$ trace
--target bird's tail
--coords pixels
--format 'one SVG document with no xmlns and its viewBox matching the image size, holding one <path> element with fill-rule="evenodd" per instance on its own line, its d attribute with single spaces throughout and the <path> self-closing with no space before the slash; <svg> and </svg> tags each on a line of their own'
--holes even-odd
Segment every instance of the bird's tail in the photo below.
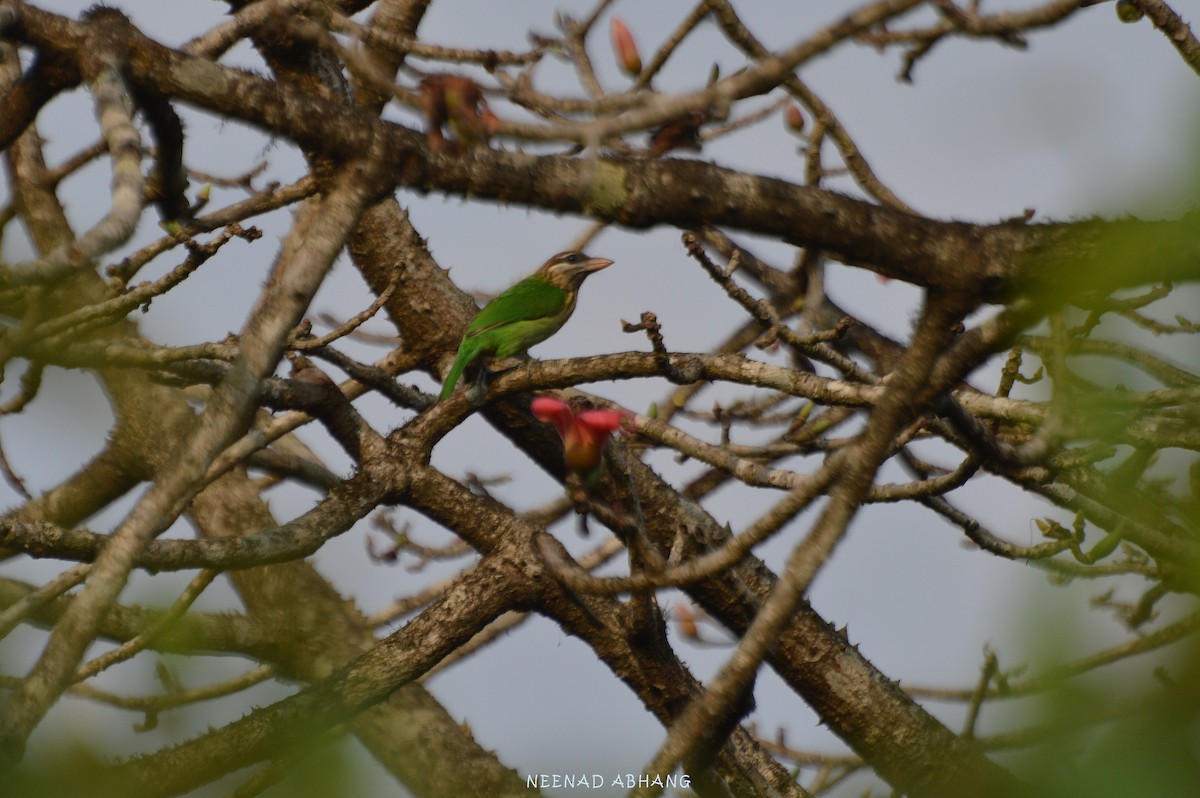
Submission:
<svg viewBox="0 0 1200 798">
<path fill-rule="evenodd" d="M 443 401 L 451 394 L 459 379 L 471 359 L 471 353 L 467 347 L 460 347 L 458 354 L 443 384 L 438 401 Z"/>
</svg>

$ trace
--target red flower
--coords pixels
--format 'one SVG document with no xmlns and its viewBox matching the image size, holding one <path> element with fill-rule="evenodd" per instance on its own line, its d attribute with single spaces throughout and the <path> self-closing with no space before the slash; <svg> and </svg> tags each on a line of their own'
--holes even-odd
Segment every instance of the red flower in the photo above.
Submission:
<svg viewBox="0 0 1200 798">
<path fill-rule="evenodd" d="M 567 403 L 551 396 L 538 396 L 531 402 L 531 413 L 541 421 L 553 424 L 563 440 L 565 464 L 569 470 L 582 473 L 591 472 L 599 466 L 602 454 L 612 434 L 621 427 L 623 413 L 605 410 L 585 409 L 578 411 Z"/>
</svg>

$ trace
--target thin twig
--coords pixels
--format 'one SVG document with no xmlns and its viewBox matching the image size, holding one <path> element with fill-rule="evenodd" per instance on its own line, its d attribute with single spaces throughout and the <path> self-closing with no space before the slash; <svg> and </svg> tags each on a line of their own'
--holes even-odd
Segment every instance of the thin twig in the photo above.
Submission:
<svg viewBox="0 0 1200 798">
<path fill-rule="evenodd" d="M 195 576 L 181 594 L 164 613 L 142 632 L 114 649 L 96 657 L 78 667 L 73 678 L 77 681 L 83 681 L 120 662 L 127 660 L 148 647 L 179 618 L 183 615 L 199 596 L 219 574 L 217 570 L 205 569 Z"/>
<path fill-rule="evenodd" d="M 293 340 L 288 347 L 292 350 L 298 352 L 311 350 L 324 347 L 345 336 L 352 332 L 375 315 L 386 303 L 396 290 L 397 282 L 393 280 L 376 298 L 370 306 L 326 334 L 316 338 L 301 338 Z"/>
</svg>

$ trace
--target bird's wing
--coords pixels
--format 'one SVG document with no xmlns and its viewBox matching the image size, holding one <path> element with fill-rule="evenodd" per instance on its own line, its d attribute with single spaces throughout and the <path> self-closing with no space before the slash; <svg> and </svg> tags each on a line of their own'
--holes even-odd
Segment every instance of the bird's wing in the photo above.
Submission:
<svg viewBox="0 0 1200 798">
<path fill-rule="evenodd" d="M 486 305 L 469 325 L 466 334 L 470 336 L 516 321 L 530 321 L 554 316 L 562 310 L 566 301 L 566 292 L 545 281 L 526 278 L 505 291 Z"/>
</svg>

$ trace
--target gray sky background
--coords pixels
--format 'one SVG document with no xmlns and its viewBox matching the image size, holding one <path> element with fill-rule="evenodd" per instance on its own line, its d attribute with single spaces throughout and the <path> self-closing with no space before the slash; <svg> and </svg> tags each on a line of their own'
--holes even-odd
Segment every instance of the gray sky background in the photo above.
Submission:
<svg viewBox="0 0 1200 798">
<path fill-rule="evenodd" d="M 1121 25 L 1107 3 L 1081 12 L 1061 26 L 1033 34 L 1025 52 L 982 41 L 949 40 L 917 66 L 915 86 L 899 83 L 899 54 L 845 45 L 800 73 L 838 115 L 880 177 L 917 211 L 945 218 L 990 222 L 1035 208 L 1037 221 L 1103 214 L 1168 215 L 1193 204 L 1200 82 L 1151 24 Z M 1111 616 L 1087 609 L 1096 586 L 1051 587 L 1040 571 L 962 547 L 960 531 L 904 504 L 866 508 L 812 590 L 813 605 L 840 626 L 884 672 L 905 682 L 956 687 L 974 683 L 985 643 L 999 650 L 1003 667 L 1044 654 L 1030 619 L 1056 618 L 1056 634 L 1077 640 L 1075 657 L 1122 636 Z M 521 772 L 638 772 L 664 738 L 662 728 L 582 644 L 536 618 L 486 651 L 432 679 L 427 686 L 482 742 Z M 642 233 L 611 229 L 588 248 L 617 264 L 589 281 L 571 323 L 533 353 L 544 359 L 647 348 L 645 338 L 622 334 L 619 321 L 655 311 L 670 347 L 681 352 L 708 349 L 740 321 L 740 311 L 688 260 L 673 229 Z M 587 228 L 587 221 L 403 191 L 399 196 L 440 262 L 463 288 L 496 293 L 528 272 Z M 51 370 L 40 398 L 21 416 L 0 420 L 0 434 L 12 465 L 34 491 L 44 490 L 100 448 L 111 416 L 99 388 L 86 375 Z M 254 221 L 267 235 L 253 246 L 235 241 L 173 294 L 155 300 L 142 322 L 145 337 L 173 344 L 215 339 L 240 327 L 289 221 L 286 214 Z M 424 39 L 450 45 L 523 49 L 530 29 L 550 32 L 556 7 L 583 16 L 591 3 L 438 1 L 420 28 Z M 558 497 L 561 489 L 482 423 L 472 419 L 444 440 L 433 461 L 452 475 L 511 476 L 495 494 L 521 509 Z M 266 157 L 271 179 L 294 180 L 303 164 L 292 147 L 188 110 L 188 166 L 219 174 L 238 174 Z M 368 613 L 450 571 L 432 567 L 419 574 L 367 559 L 364 523 L 317 553 L 319 570 Z M 905 337 L 919 294 L 901 283 L 881 284 L 868 272 L 831 266 L 829 282 L 832 298 L 895 337 Z M 792 138 L 776 118 L 709 146 L 701 157 L 723 165 L 800 181 L 804 165 Z M 770 46 L 789 45 L 854 4 L 756 0 L 737 4 L 750 27 Z M 971 508 L 1013 543 L 1037 543 L 1036 516 L 1070 519 L 991 479 L 971 489 Z M 114 2 L 150 35 L 175 46 L 223 19 L 220 2 Z M 769 672 L 758 681 L 758 728 L 786 727 L 790 744 L 833 752 L 843 748 Z M 84 701 L 60 703 L 33 741 L 68 727 L 101 744 L 157 746 L 160 738 L 127 731 L 140 717 L 113 715 Z M 697 88 L 715 60 L 727 74 L 744 63 L 710 25 L 685 46 L 654 84 L 661 90 Z M 56 100 L 40 122 L 54 163 L 96 139 L 88 99 L 79 93 Z M 615 4 L 647 58 L 693 4 L 674 0 L 644 3 Z M 108 168 L 100 163 L 67 180 L 62 193 L 77 231 L 85 229 L 106 212 Z M 348 317 L 371 301 L 351 265 L 341 263 L 313 307 Z M 724 490 L 708 507 L 736 530 L 775 499 L 769 493 Z M 0 644 L 3 673 L 24 673 L 39 652 L 43 634 L 21 629 Z M 593 390 L 638 411 L 667 394 L 665 381 L 594 385 Z M 163 727 L 188 736 L 241 716 L 240 697 L 212 714 L 163 715 Z M 190 575 L 137 576 L 122 599 L 165 604 Z M 135 693 L 149 688 L 156 657 L 143 654 L 100 683 Z M 678 650 L 700 678 L 713 674 L 732 649 L 679 643 Z M 606 87 L 624 87 L 607 42 L 607 17 L 593 35 L 591 52 Z M 185 684 L 200 684 L 242 671 L 244 663 L 213 657 L 198 673 L 171 657 Z M 281 521 L 309 509 L 316 494 L 288 487 L 272 493 L 272 507 Z M 56 569 L 55 564 L 17 560 L 0 564 L 0 574 L 37 582 Z M 775 565 L 806 531 L 803 517 L 760 550 Z M 381 431 L 401 423 L 409 416 L 371 397 L 359 404 Z M 448 534 L 418 516 L 397 512 L 421 543 L 443 543 Z M 544 63 L 538 86 L 577 92 L 564 65 Z M 403 795 L 391 779 L 363 766 L 364 795 Z M 237 609 L 233 593 L 221 583 L 200 598 L 198 610 Z M 579 539 L 572 520 L 555 530 L 572 551 L 583 551 L 607 533 L 596 523 L 590 540 Z M 785 266 L 793 255 L 784 245 L 743 238 L 758 255 Z M 657 453 L 650 460 L 667 477 L 680 480 L 699 469 Z M 350 463 L 315 430 L 305 436 L 340 472 Z M 30 251 L 19 235 L 5 237 L 3 258 L 22 261 Z M 148 213 L 129 251 L 158 237 L 157 218 Z M 131 501 L 88 522 L 94 531 L 110 530 Z M 244 45 L 225 57 L 224 63 L 260 66 Z M 933 710 L 957 728 L 962 708 L 934 703 Z M 83 4 L 42 1 L 34 5 L 76 15 Z M 138 277 L 150 280 L 176 263 L 167 257 Z M 994 387 L 999 364 L 974 379 L 983 389 Z M 984 729 L 1012 710 L 999 706 L 983 713 Z M 1200 0 L 1172 3 L 1185 17 L 1200 12 Z M 263 687 L 254 700 L 264 705 L 285 692 Z M 368 361 L 385 352 L 357 345 L 350 351 Z M 1029 3 L 990 2 L 984 10 L 1027 7 Z M 413 124 L 410 111 L 392 108 L 389 116 Z M 15 373 L 10 370 L 0 398 L 12 395 Z M 212 207 L 238 197 L 218 189 Z M 855 194 L 848 180 L 833 180 L 828 185 Z M 4 484 L 0 503 L 20 501 Z M 1124 583 L 1120 592 L 1134 598 L 1138 585 Z M 502 102 L 493 104 L 499 115 L 516 113 Z M 858 780 L 841 795 L 862 792 Z M 368 329 L 388 332 L 378 319 Z"/>
</svg>

